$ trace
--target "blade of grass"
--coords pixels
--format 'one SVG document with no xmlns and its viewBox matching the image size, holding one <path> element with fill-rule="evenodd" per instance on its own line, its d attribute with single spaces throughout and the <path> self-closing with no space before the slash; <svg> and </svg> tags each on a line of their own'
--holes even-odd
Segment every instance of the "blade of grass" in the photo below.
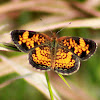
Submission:
<svg viewBox="0 0 100 100">
<path fill-rule="evenodd" d="M 6 43 L 0 43 L 0 47 L 2 47 L 10 50 L 19 51 L 20 52 L 16 46 L 12 44 Z"/>
<path fill-rule="evenodd" d="M 21 76 L 18 76 L 14 78 L 8 80 L 0 84 L 0 88 L 2 88 L 10 84 L 15 81 L 15 80 L 24 78 L 29 76 L 33 74 L 31 73 Z"/>
<path fill-rule="evenodd" d="M 71 89 L 70 85 L 68 83 L 65 79 L 61 74 L 58 74 L 60 78 L 64 81 L 67 86 Z"/>
<path fill-rule="evenodd" d="M 52 100 L 54 100 L 53 95 L 52 89 L 51 88 L 49 79 L 47 71 L 46 70 L 45 75 L 47 82 L 50 95 L 51 99 Z"/>
</svg>

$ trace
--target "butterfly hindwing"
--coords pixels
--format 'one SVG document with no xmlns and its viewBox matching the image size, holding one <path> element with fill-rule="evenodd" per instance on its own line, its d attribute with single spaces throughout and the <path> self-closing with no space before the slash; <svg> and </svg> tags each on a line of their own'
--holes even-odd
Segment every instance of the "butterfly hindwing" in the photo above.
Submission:
<svg viewBox="0 0 100 100">
<path fill-rule="evenodd" d="M 96 48 L 96 43 L 92 40 L 78 37 L 68 37 L 64 36 L 66 37 L 62 37 L 58 39 L 58 43 L 62 46 L 64 47 L 73 53 L 77 56 L 82 60 L 86 60 L 87 59 L 95 52 Z"/>
<path fill-rule="evenodd" d="M 66 75 L 72 74 L 73 73 L 77 71 L 78 71 L 78 70 L 80 66 L 80 60 L 78 59 L 79 58 L 74 55 L 73 54 L 73 53 L 67 50 L 65 49 L 67 48 L 58 48 L 56 53 L 55 64 L 54 70 L 59 73 Z"/>
<path fill-rule="evenodd" d="M 34 67 L 37 69 L 44 70 L 49 70 L 51 66 L 51 60 L 50 47 L 46 45 L 41 46 L 37 47 L 29 53 L 29 63 Z"/>
<path fill-rule="evenodd" d="M 42 33 L 39 33 L 34 31 L 20 30 L 15 30 L 11 32 L 11 36 L 13 41 L 17 46 L 19 49 L 25 52 L 27 52 L 31 49 L 35 47 L 44 43 L 49 42 L 47 41 L 51 39 L 46 35 Z"/>
</svg>

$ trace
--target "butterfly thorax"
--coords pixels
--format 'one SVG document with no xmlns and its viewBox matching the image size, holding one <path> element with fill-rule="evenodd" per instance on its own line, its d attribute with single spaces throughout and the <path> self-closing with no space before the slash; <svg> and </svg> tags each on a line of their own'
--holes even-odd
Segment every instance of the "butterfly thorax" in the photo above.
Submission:
<svg viewBox="0 0 100 100">
<path fill-rule="evenodd" d="M 56 33 L 53 33 L 53 35 L 51 37 L 52 40 L 57 39 Z"/>
<path fill-rule="evenodd" d="M 51 45 L 51 50 L 50 48 L 51 54 L 51 63 L 52 61 L 51 66 L 53 70 L 55 66 L 55 64 L 56 53 L 57 51 L 56 52 L 57 49 L 57 44 L 58 46 L 56 34 L 54 32 L 52 37 L 51 38 L 51 42 L 52 40 Z"/>
</svg>

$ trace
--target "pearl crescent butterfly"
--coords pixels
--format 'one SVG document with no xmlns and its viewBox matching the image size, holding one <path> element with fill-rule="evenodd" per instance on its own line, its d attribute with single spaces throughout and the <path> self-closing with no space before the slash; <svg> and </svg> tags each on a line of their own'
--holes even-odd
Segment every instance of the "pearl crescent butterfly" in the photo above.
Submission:
<svg viewBox="0 0 100 100">
<path fill-rule="evenodd" d="M 78 70 L 80 66 L 80 60 L 85 60 L 89 58 L 95 51 L 97 46 L 95 42 L 92 40 L 79 37 L 70 37 L 64 36 L 59 38 L 58 39 L 54 33 L 52 37 L 47 36 L 46 34 L 33 31 L 21 30 L 15 30 L 11 32 L 11 35 L 12 39 L 15 44 L 19 49 L 20 50 L 24 52 L 28 52 L 29 54 L 29 62 L 34 68 L 42 70 L 53 70 L 58 73 L 65 75 L 69 75 L 78 71 Z"/>
</svg>

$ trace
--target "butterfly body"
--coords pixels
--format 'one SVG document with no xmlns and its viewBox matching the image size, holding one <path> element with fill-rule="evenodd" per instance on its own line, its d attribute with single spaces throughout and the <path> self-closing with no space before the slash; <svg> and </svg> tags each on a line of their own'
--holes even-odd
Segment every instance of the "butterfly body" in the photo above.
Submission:
<svg viewBox="0 0 100 100">
<path fill-rule="evenodd" d="M 89 58 L 95 51 L 97 46 L 96 47 L 96 43 L 92 40 L 78 37 L 69 37 L 65 36 L 63 37 L 57 38 L 55 32 L 51 38 L 48 36 L 46 34 L 32 31 L 20 30 L 15 30 L 11 32 L 12 39 L 15 44 L 20 50 L 25 52 L 29 52 L 29 62 L 34 68 L 42 70 L 49 70 L 51 69 L 55 71 L 56 72 L 60 73 L 64 75 L 69 75 L 76 72 L 79 69 L 80 65 L 80 60 L 85 60 Z"/>
</svg>

